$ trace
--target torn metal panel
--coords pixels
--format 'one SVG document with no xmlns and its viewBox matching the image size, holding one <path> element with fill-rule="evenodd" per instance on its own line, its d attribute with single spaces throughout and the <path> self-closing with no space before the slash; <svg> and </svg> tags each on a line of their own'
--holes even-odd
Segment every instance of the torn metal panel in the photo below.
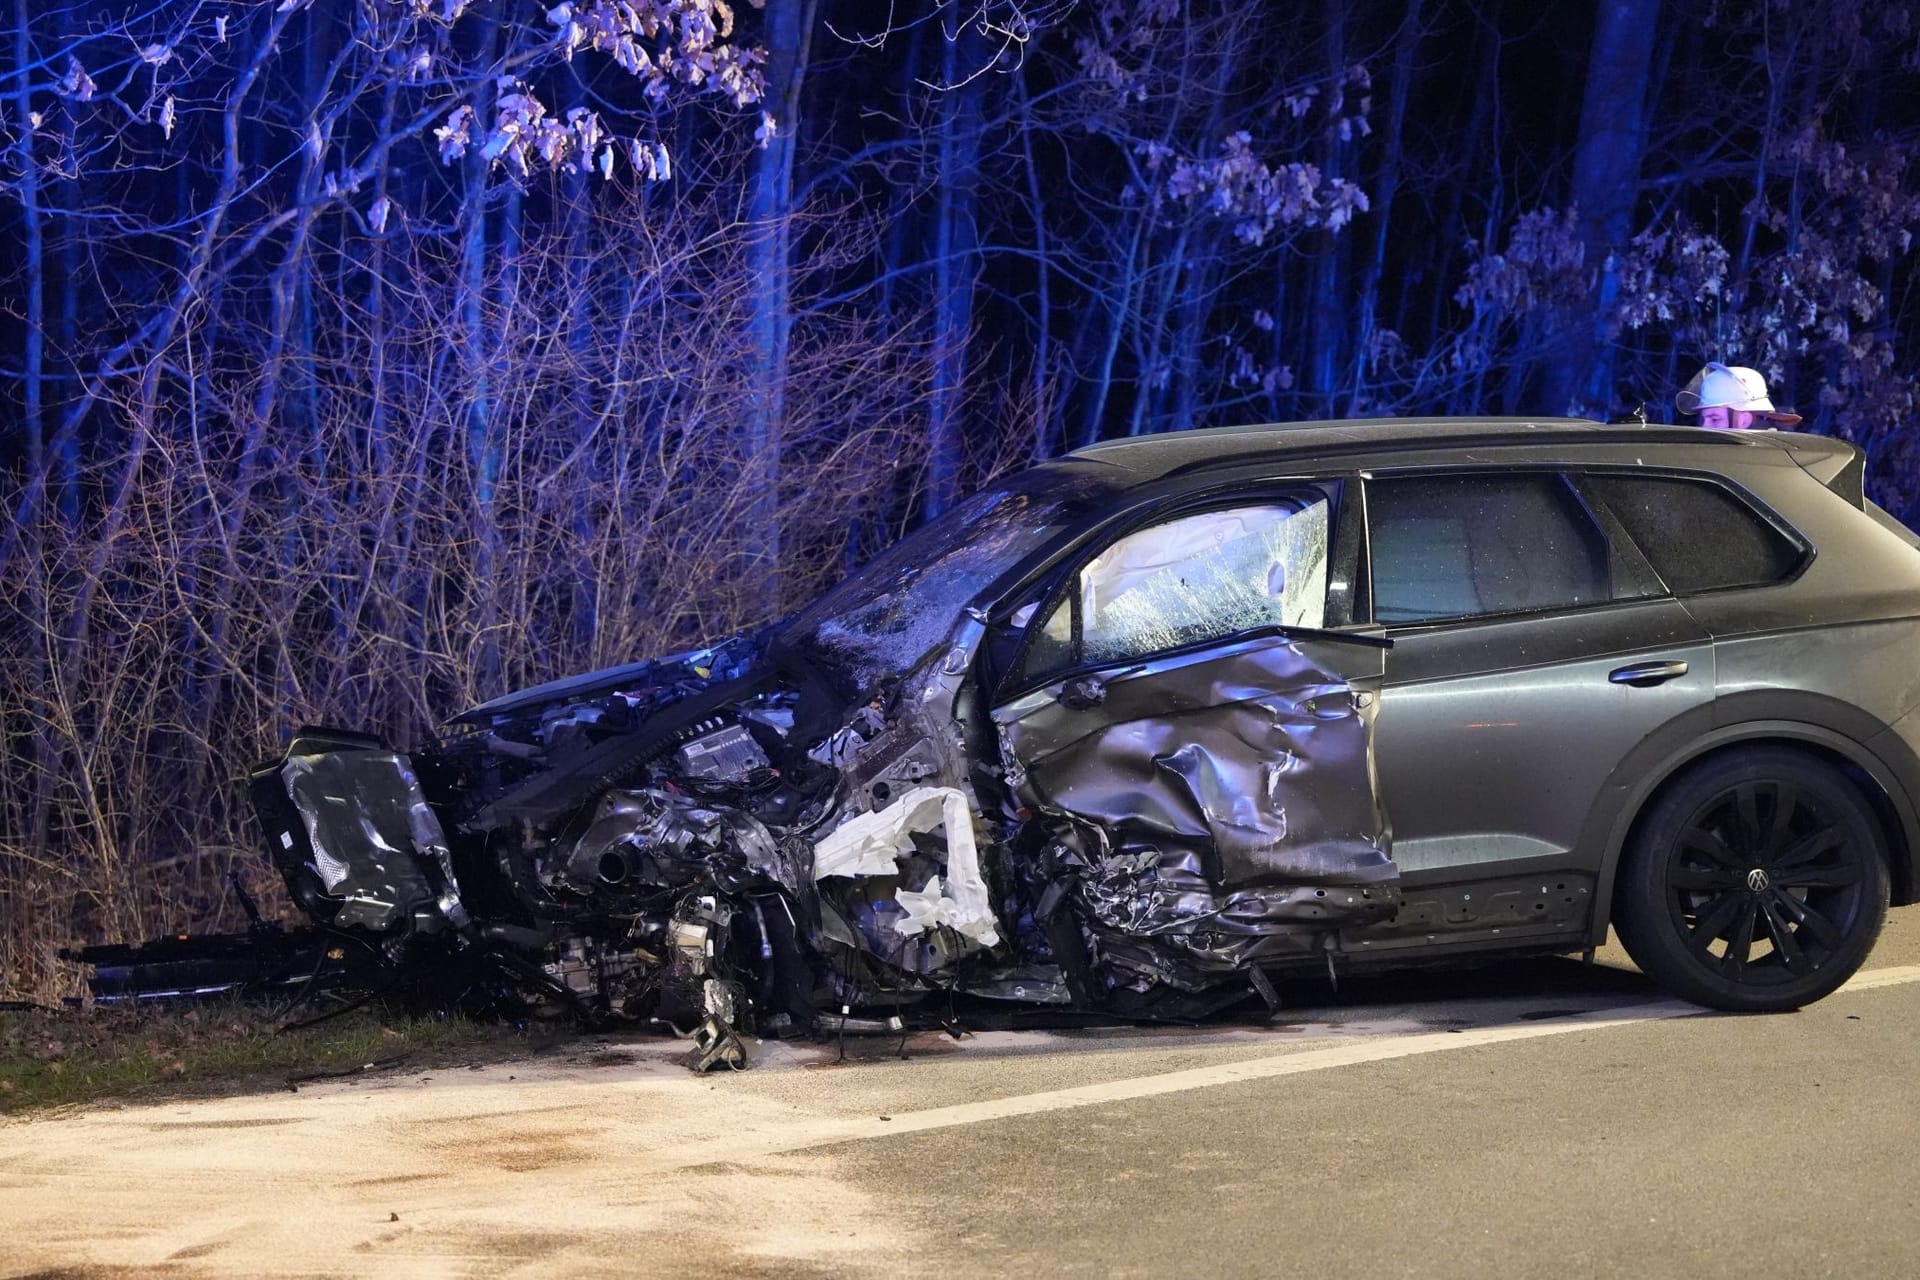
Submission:
<svg viewBox="0 0 1920 1280">
<path fill-rule="evenodd" d="M 645 700 L 656 706 L 715 682 L 737 678 L 759 661 L 765 644 L 762 634 L 742 633 L 706 647 L 557 680 L 512 692 L 460 713 L 448 722 L 457 724 L 494 725 L 538 715 L 548 708 L 582 704 L 609 695 L 620 695 L 630 701 Z"/>
<path fill-rule="evenodd" d="M 1208 976 L 1246 970 L 1258 964 L 1311 954 L 1334 927 L 1389 919 L 1397 908 L 1398 889 L 1391 885 L 1271 885 L 1226 892 L 1205 877 L 1192 854 L 1147 849 L 1115 854 L 1090 867 L 1078 890 L 1102 962 L 1147 979 L 1188 988 L 1204 984 Z"/>
<path fill-rule="evenodd" d="M 849 721 L 808 752 L 808 758 L 818 764 L 844 769 L 852 765 L 867 753 L 868 744 L 886 732 L 885 719 L 877 706 L 871 704 L 858 709 Z"/>
<path fill-rule="evenodd" d="M 1059 966 L 1034 966 L 992 971 L 969 978 L 963 988 L 965 993 L 991 999 L 1028 1003 L 1063 1005 L 1073 1003 L 1074 996 Z"/>
<path fill-rule="evenodd" d="M 453 879 L 447 842 L 438 818 L 429 805 L 406 756 L 391 751 L 352 750 L 288 756 L 279 774 L 304 824 L 313 868 L 329 896 L 342 902 L 332 923 L 385 932 L 411 917 L 417 907 L 428 907 L 458 926 L 466 922 Z M 429 864 L 439 873 L 430 877 Z"/>
<path fill-rule="evenodd" d="M 1066 684 L 1040 691 L 997 712 L 1010 752 L 1024 769 L 1034 805 L 1065 811 L 1107 829 L 1115 843 L 1190 854 L 1207 881 L 1225 890 L 1282 884 L 1381 884 L 1398 876 L 1388 854 L 1386 817 L 1375 790 L 1371 750 L 1372 697 L 1285 640 L 1273 636 L 1140 667 L 1103 682 L 1098 706 L 1069 706 Z"/>
<path fill-rule="evenodd" d="M 1384 812 L 1377 796 L 1371 752 L 1372 699 L 1367 676 L 1343 677 L 1283 637 L 1266 637 L 1141 665 L 1084 688 L 1070 681 L 1019 700 L 995 713 L 1022 800 L 1045 815 L 1062 841 L 1056 847 L 1096 963 L 1131 983 L 1192 989 L 1260 962 L 1309 954 L 1335 928 L 1391 917 L 1399 901 Z"/>
</svg>

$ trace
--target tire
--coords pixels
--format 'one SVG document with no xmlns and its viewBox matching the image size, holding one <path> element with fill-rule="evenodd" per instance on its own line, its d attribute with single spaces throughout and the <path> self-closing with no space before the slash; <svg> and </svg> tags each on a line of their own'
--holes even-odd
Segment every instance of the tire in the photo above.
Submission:
<svg viewBox="0 0 1920 1280">
<path fill-rule="evenodd" d="M 1841 770 L 1788 748 L 1757 747 L 1728 753 L 1691 770 L 1665 789 L 1643 815 L 1622 861 L 1614 914 L 1622 942 L 1641 971 L 1676 995 L 1711 1008 L 1740 1012 L 1787 1011 L 1829 995 L 1862 965 L 1882 927 L 1889 903 L 1888 861 L 1882 829 L 1866 798 Z"/>
</svg>

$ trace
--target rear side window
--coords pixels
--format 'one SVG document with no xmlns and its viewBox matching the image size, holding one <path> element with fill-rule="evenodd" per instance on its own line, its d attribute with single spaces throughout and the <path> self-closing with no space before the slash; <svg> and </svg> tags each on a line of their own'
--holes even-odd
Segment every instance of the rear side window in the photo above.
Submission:
<svg viewBox="0 0 1920 1280">
<path fill-rule="evenodd" d="M 1616 573 L 1613 547 L 1598 521 L 1562 475 L 1550 473 L 1500 473 L 1376 478 L 1367 487 L 1374 621 L 1388 625 L 1570 608 L 1646 593 L 1627 573 Z"/>
<path fill-rule="evenodd" d="M 1803 551 L 1741 498 L 1720 484 L 1701 480 L 1667 476 L 1596 475 L 1583 477 L 1581 483 L 1610 509 L 1673 593 L 1685 595 L 1720 589 L 1770 584 L 1791 576 L 1801 562 Z"/>
</svg>

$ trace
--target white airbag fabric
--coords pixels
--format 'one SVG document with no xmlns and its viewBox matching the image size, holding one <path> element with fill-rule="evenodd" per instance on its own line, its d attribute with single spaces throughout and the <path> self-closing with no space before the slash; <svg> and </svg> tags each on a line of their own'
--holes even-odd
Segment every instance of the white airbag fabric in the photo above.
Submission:
<svg viewBox="0 0 1920 1280">
<path fill-rule="evenodd" d="M 998 943 L 999 937 L 979 864 L 977 842 L 967 795 L 955 788 L 921 787 L 909 791 L 887 808 L 857 815 L 815 844 L 814 877 L 896 875 L 898 855 L 912 851 L 911 834 L 944 828 L 946 839 L 946 877 L 933 877 L 922 891 L 901 890 L 894 896 L 906 913 L 894 926 L 902 935 L 913 935 L 942 924 L 989 947 Z"/>
</svg>

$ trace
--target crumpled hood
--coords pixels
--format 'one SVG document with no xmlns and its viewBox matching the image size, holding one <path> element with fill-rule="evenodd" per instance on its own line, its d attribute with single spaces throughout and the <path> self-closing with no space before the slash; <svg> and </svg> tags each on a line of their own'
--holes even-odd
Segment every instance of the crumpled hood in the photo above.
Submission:
<svg viewBox="0 0 1920 1280">
<path fill-rule="evenodd" d="M 708 646 L 554 680 L 505 694 L 449 717 L 449 724 L 484 726 L 533 713 L 552 705 L 592 699 L 627 690 L 673 686 L 689 693 L 744 673 L 763 658 L 769 628 L 737 633 Z"/>
</svg>

